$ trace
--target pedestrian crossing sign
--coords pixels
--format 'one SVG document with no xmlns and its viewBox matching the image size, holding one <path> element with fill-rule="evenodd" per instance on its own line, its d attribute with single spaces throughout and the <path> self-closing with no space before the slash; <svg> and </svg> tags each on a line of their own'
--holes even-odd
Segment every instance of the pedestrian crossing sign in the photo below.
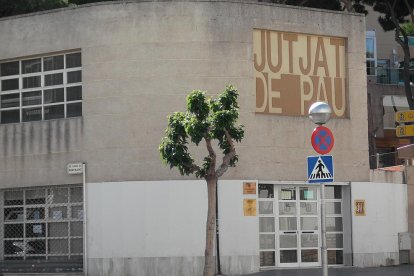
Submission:
<svg viewBox="0 0 414 276">
<path fill-rule="evenodd" d="M 311 156 L 307 157 L 307 169 L 308 183 L 334 182 L 334 176 L 333 157 L 330 155 L 322 155 L 320 156 Z"/>
</svg>

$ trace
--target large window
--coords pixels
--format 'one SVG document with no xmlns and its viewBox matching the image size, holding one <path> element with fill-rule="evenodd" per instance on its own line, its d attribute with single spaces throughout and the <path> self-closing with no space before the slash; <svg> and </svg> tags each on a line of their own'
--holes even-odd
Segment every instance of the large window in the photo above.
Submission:
<svg viewBox="0 0 414 276">
<path fill-rule="evenodd" d="M 82 65 L 80 52 L 72 52 L 70 53 L 25 59 L 10 61 L 0 63 L 0 123 L 2 124 L 34 121 L 55 119 L 82 116 Z"/>
<path fill-rule="evenodd" d="M 3 192 L 2 229 L 3 234 L 2 241 L 3 245 L 2 254 L 4 261 L 11 260 L 20 261 L 36 259 L 54 261 L 77 260 L 82 260 L 83 252 L 83 192 L 81 186 L 70 186 L 60 187 L 56 187 L 7 190 Z"/>
<path fill-rule="evenodd" d="M 376 61 L 377 57 L 376 48 L 376 40 L 375 31 L 367 31 L 366 34 L 366 59 L 367 75 L 376 75 Z"/>
</svg>

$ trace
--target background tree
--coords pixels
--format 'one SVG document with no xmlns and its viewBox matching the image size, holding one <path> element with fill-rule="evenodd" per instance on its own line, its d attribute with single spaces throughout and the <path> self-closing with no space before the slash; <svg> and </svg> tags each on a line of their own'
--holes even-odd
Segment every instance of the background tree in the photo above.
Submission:
<svg viewBox="0 0 414 276">
<path fill-rule="evenodd" d="M 363 0 L 273 0 L 269 2 L 281 4 L 291 5 L 295 6 L 299 6 L 315 8 L 331 10 L 345 10 L 349 12 L 353 12 L 362 13 L 366 14 L 365 6 L 362 4 Z"/>
<path fill-rule="evenodd" d="M 76 5 L 80 5 L 90 3 L 98 2 L 113 1 L 111 0 L 0 0 L 0 17 L 3 17 L 16 15 L 29 13 L 34 12 L 47 10 L 59 8 Z"/>
<path fill-rule="evenodd" d="M 404 52 L 403 67 L 403 75 L 404 87 L 407 100 L 410 109 L 414 110 L 414 102 L 410 84 L 410 73 L 409 69 L 411 60 L 409 48 L 409 38 L 411 27 L 410 27 L 414 22 L 414 13 L 413 15 L 414 0 L 364 0 L 364 3 L 373 6 L 373 9 L 383 15 L 378 18 L 380 24 L 384 31 L 395 31 L 395 41 L 400 45 Z"/>
<path fill-rule="evenodd" d="M 15 15 L 46 10 L 65 7 L 68 6 L 68 2 L 64 0 L 12 0 L 14 1 L 8 0 L 0 0 L 0 17 L 10 16 Z"/>
<path fill-rule="evenodd" d="M 177 167 L 181 175 L 186 175 L 195 174 L 197 177 L 205 179 L 207 183 L 208 199 L 208 209 L 206 227 L 206 236 L 205 257 L 204 276 L 212 276 L 215 270 L 213 253 L 214 245 L 214 237 L 216 226 L 216 203 L 217 181 L 227 170 L 231 166 L 235 166 L 238 159 L 234 145 L 234 142 L 240 142 L 244 136 L 243 126 L 237 124 L 239 115 L 237 99 L 239 93 L 233 86 L 228 85 L 223 92 L 214 99 L 210 98 L 206 98 L 204 91 L 196 90 L 192 91 L 187 97 L 187 112 L 176 112 L 168 117 L 168 126 L 165 132 L 166 136 L 162 139 L 159 149 L 162 160 L 172 168 Z M 202 165 L 197 165 L 190 153 L 187 145 L 189 140 L 198 146 L 204 140 L 208 155 L 204 159 Z M 217 142 L 223 156 L 221 164 L 217 166 L 217 158 L 216 153 L 213 147 L 213 141 Z"/>
</svg>

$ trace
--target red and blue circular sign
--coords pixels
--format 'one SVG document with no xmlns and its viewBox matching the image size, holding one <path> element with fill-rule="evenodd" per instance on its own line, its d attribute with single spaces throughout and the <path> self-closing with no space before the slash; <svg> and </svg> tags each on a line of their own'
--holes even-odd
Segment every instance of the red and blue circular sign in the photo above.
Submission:
<svg viewBox="0 0 414 276">
<path fill-rule="evenodd" d="M 313 147 L 316 152 L 321 154 L 325 154 L 329 153 L 332 149 L 334 145 L 334 137 L 332 133 L 329 128 L 323 126 L 319 126 L 314 129 L 314 130 L 311 137 L 311 142 Z"/>
</svg>

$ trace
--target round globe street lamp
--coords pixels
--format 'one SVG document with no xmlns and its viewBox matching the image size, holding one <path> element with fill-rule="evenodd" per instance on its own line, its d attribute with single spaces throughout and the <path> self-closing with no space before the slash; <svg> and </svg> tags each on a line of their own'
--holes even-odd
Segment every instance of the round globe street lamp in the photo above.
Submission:
<svg viewBox="0 0 414 276">
<path fill-rule="evenodd" d="M 324 200 L 325 194 L 325 186 L 323 181 L 320 186 L 320 197 L 321 201 L 320 205 L 321 221 L 321 239 L 322 237 L 321 246 L 321 251 L 322 273 L 323 276 L 328 276 L 328 267 L 326 239 L 326 229 L 325 206 Z M 330 107 L 327 103 L 323 102 L 316 102 L 311 105 L 308 112 L 310 119 L 316 124 L 321 126 L 328 122 L 330 118 L 332 111 Z"/>
<path fill-rule="evenodd" d="M 328 122 L 330 118 L 330 116 L 332 112 L 331 108 L 327 103 L 323 102 L 316 102 L 311 105 L 308 112 L 309 116 L 309 117 L 315 124 L 322 125 Z"/>
</svg>

